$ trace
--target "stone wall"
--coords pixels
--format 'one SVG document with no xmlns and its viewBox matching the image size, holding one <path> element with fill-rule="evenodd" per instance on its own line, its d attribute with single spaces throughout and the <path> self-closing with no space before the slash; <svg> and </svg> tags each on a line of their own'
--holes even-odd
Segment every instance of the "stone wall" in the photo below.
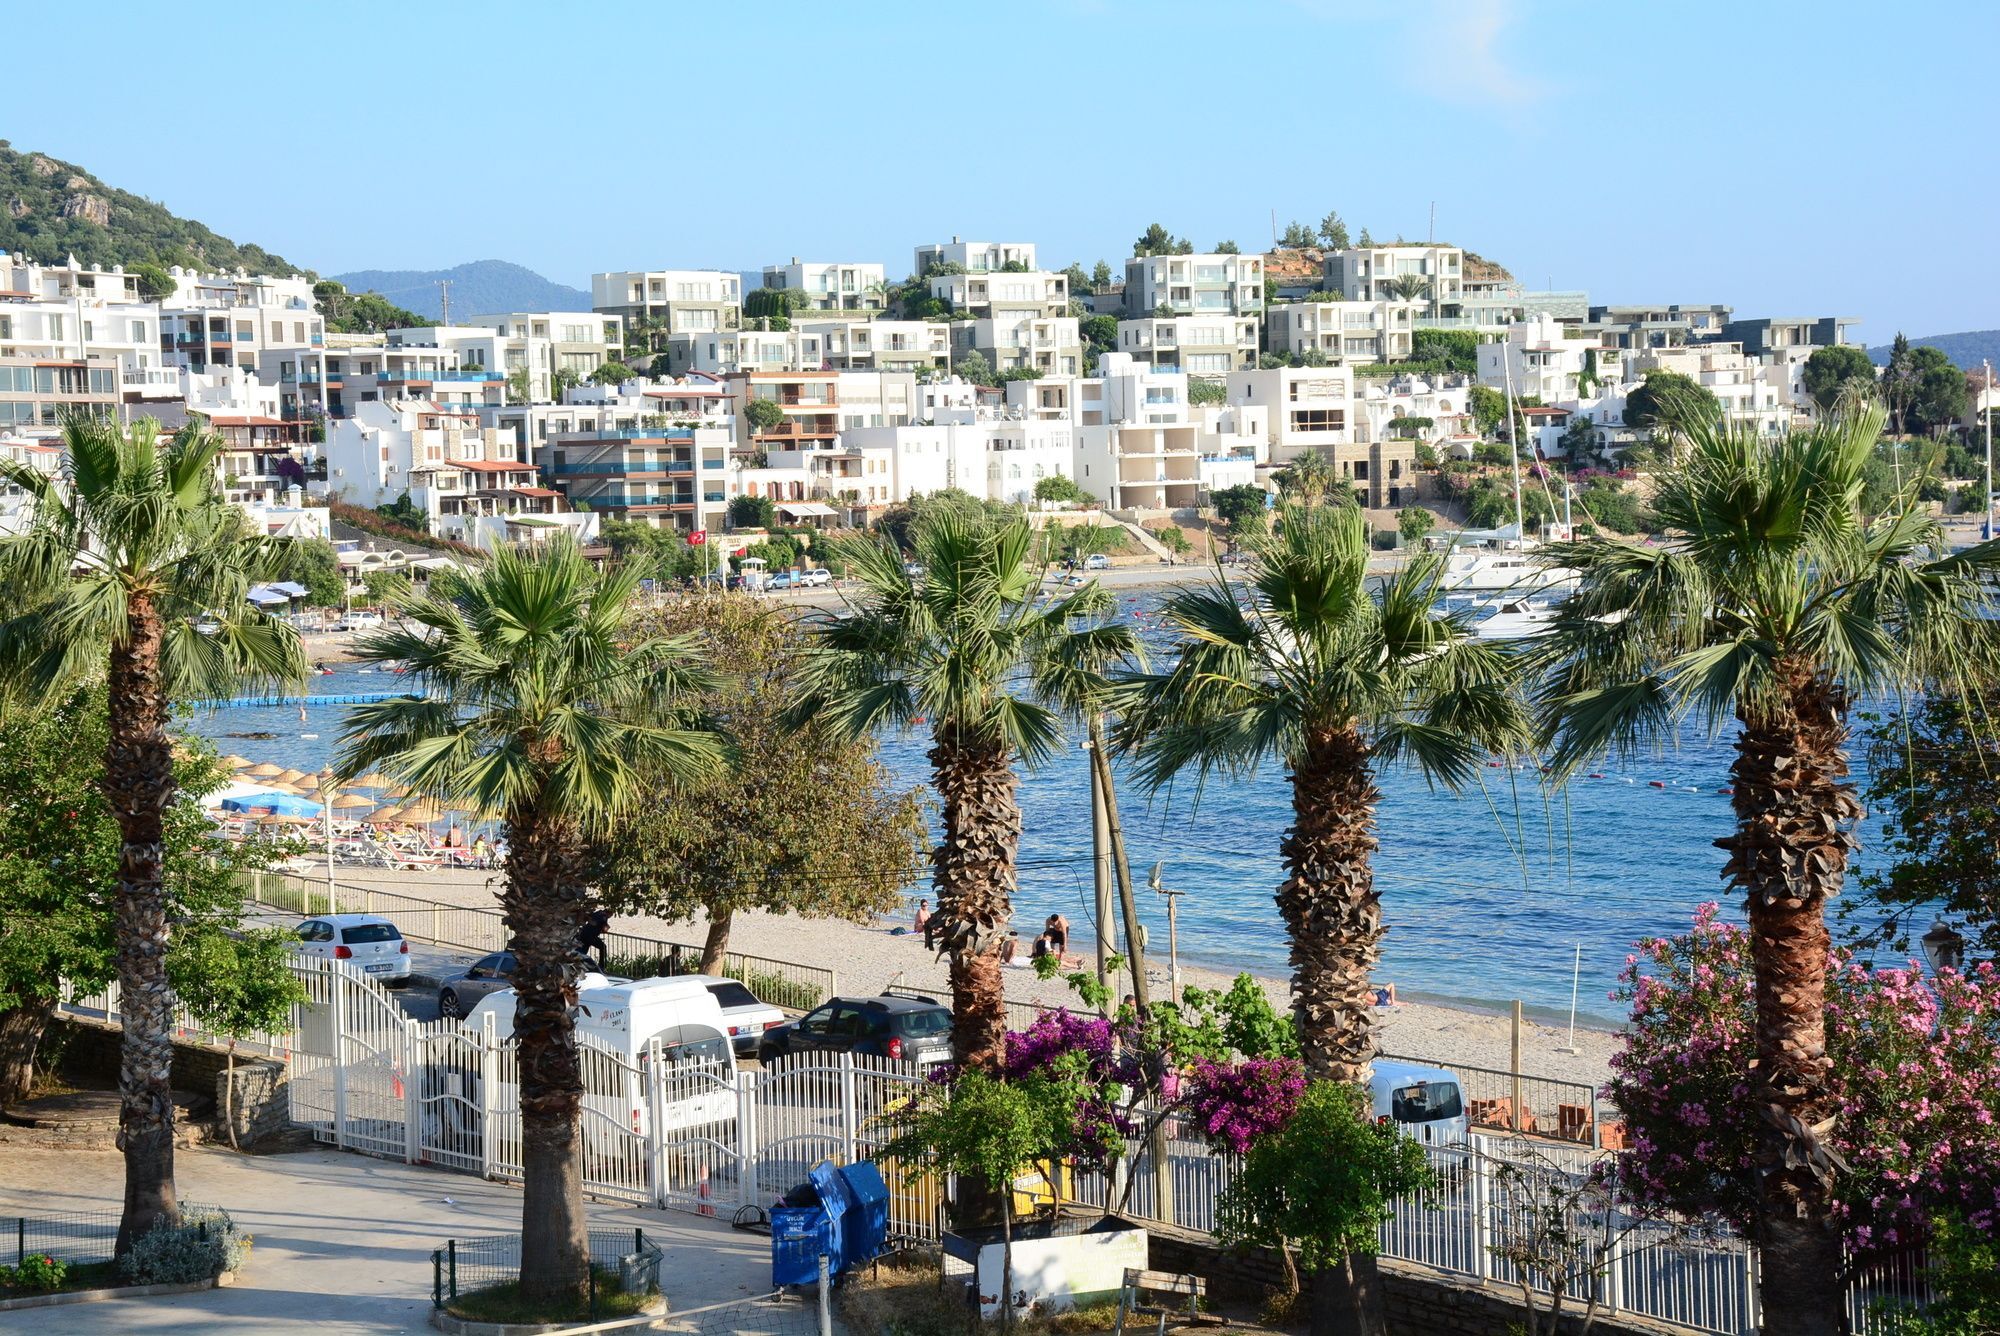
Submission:
<svg viewBox="0 0 2000 1336">
<path fill-rule="evenodd" d="M 1395 1259 L 1382 1258 L 1379 1265 L 1390 1330 L 1437 1336 L 1506 1336 L 1525 1325 L 1526 1318 L 1518 1289 L 1438 1272 Z M 1152 1269 L 1188 1272 L 1206 1278 L 1212 1296 L 1255 1303 L 1284 1285 L 1284 1266 L 1274 1251 L 1263 1249 L 1221 1249 L 1208 1235 L 1135 1219 L 1132 1223 L 1149 1231 L 1149 1265 Z M 1688 1329 L 1625 1315 L 1598 1315 L 1590 1331 L 1608 1336 L 1686 1336 Z M 1583 1330 L 1580 1315 L 1565 1323 L 1565 1336 L 1575 1336 Z"/>
<path fill-rule="evenodd" d="M 286 1065 L 269 1059 L 238 1053 L 232 1070 L 227 1050 L 178 1041 L 174 1045 L 172 1088 L 203 1097 L 202 1119 L 212 1121 L 215 1140 L 228 1141 L 223 1111 L 228 1108 L 239 1146 L 247 1148 L 262 1138 L 282 1132 L 289 1126 L 289 1095 Z M 53 1024 L 61 1048 L 60 1071 L 71 1078 L 114 1087 L 119 1076 L 120 1029 L 80 1018 L 58 1018 Z"/>
</svg>

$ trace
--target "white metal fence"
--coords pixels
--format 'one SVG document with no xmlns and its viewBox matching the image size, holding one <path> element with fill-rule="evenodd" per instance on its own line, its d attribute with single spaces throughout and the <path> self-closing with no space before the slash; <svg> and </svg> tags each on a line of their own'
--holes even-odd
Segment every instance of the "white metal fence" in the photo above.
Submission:
<svg viewBox="0 0 2000 1336">
<path fill-rule="evenodd" d="M 735 1072 L 723 1061 L 673 1061 L 655 1043 L 634 1062 L 584 1039 L 584 1183 L 593 1196 L 728 1217 L 744 1206 L 770 1207 L 821 1161 L 878 1160 L 890 1190 L 890 1236 L 900 1242 L 935 1241 L 942 1229 L 943 1190 L 935 1181 L 880 1159 L 893 1112 L 925 1078 L 913 1064 L 847 1054 L 795 1054 L 758 1071 Z M 329 1143 L 362 1152 L 507 1180 L 521 1176 L 519 1078 L 514 1046 L 490 1027 L 408 1020 L 380 984 L 340 962 L 303 958 L 293 965 L 307 992 L 288 1035 L 258 1035 L 238 1045 L 290 1060 L 291 1118 Z M 1749 1336 L 1757 1327 L 1755 1256 L 1740 1238 L 1700 1238 L 1580 1212 L 1569 1223 L 1610 1242 L 1598 1288 L 1605 1308 L 1727 1336 Z M 1518 1284 L 1516 1272 L 1493 1251 L 1523 1219 L 1498 1168 L 1520 1154 L 1505 1141 L 1475 1136 L 1467 1147 L 1426 1147 L 1439 1187 L 1426 1197 L 1399 1200 L 1382 1230 L 1382 1253 L 1443 1272 Z M 1076 1172 L 1068 1189 L 1079 1202 L 1200 1231 L 1213 1230 L 1218 1200 L 1240 1163 L 1167 1124 L 1167 1173 L 1158 1175 L 1146 1150 L 1113 1175 Z M 1866 1331 L 1873 1298 L 1918 1299 L 1922 1285 L 1913 1267 L 1883 1269 L 1849 1292 L 1854 1329 Z M 118 1020 L 116 990 L 92 997 L 63 997 L 71 1014 Z M 1537 1156 L 1580 1169 L 1588 1151 L 1544 1145 Z"/>
</svg>

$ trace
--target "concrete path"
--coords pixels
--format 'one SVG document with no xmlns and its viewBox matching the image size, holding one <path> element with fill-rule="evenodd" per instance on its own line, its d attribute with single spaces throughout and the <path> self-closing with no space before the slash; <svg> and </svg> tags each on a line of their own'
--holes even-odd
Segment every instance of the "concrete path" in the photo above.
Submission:
<svg viewBox="0 0 2000 1336">
<path fill-rule="evenodd" d="M 449 1237 L 478 1237 L 519 1232 L 521 1196 L 517 1188 L 447 1171 L 420 1168 L 327 1149 L 258 1158 L 202 1148 L 177 1153 L 177 1183 L 182 1198 L 222 1206 L 254 1237 L 253 1251 L 237 1286 L 194 1294 L 0 1314 L 0 1333 L 315 1333 L 319 1336 L 430 1331 L 431 1251 Z M 592 1229 L 643 1229 L 663 1247 L 662 1283 L 675 1312 L 749 1297 L 769 1291 L 769 1239 L 694 1215 L 592 1203 Z M 119 1210 L 123 1160 L 116 1152 L 55 1152 L 10 1147 L 0 1162 L 0 1215 Z"/>
</svg>

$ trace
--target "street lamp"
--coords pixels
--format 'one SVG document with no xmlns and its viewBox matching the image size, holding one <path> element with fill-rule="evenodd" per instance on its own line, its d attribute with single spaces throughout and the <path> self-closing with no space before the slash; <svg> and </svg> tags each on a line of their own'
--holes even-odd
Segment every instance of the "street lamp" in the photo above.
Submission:
<svg viewBox="0 0 2000 1336">
<path fill-rule="evenodd" d="M 1948 969 L 1955 971 L 1962 969 L 1965 943 L 1965 937 L 1938 919 L 1920 940 L 1922 951 L 1933 972 L 1938 973 Z"/>
<path fill-rule="evenodd" d="M 1166 899 L 1169 930 L 1169 991 L 1173 1001 L 1180 1001 L 1180 983 L 1178 969 L 1177 942 L 1177 899 L 1185 892 L 1162 884 L 1163 863 L 1155 862 L 1149 876 L 1149 885 L 1152 890 Z"/>
</svg>

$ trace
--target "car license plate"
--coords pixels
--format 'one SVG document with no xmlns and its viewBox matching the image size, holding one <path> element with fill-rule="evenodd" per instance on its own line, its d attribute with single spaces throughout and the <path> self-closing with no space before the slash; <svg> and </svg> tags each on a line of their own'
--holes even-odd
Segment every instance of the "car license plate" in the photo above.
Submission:
<svg viewBox="0 0 2000 1336">
<path fill-rule="evenodd" d="M 365 966 L 365 972 L 377 973 L 388 972 L 394 967 L 389 963 L 372 963 Z"/>
</svg>

